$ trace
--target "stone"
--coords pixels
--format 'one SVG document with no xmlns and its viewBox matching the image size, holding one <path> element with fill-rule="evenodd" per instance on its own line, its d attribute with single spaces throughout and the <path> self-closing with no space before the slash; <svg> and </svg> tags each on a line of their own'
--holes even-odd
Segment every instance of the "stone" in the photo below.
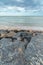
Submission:
<svg viewBox="0 0 43 65">
<path fill-rule="evenodd" d="M 25 58 L 27 61 L 27 65 L 32 65 L 30 64 L 35 65 L 43 65 L 43 42 L 42 38 L 43 40 L 43 35 L 41 34 L 36 35 L 38 36 L 32 37 L 32 38 L 30 42 L 27 46 L 26 50 L 25 51 Z"/>
<path fill-rule="evenodd" d="M 5 33 L 6 33 L 6 30 L 0 30 L 0 34 Z"/>
<path fill-rule="evenodd" d="M 6 42 L 2 42 L 3 46 L 2 46 L 0 54 L 1 53 L 2 53 L 1 56 L 1 62 L 2 62 L 7 65 L 9 63 L 13 63 L 13 65 L 25 65 L 24 52 L 24 43 L 20 41 L 17 40 L 17 41 L 11 43 L 11 42 L 6 39 L 7 40 L 3 39 L 0 41 L 4 40 L 2 41 L 7 41 L 7 44 Z M 9 41 L 9 45 L 8 43 Z"/>
<path fill-rule="evenodd" d="M 9 31 L 11 32 L 7 32 L 8 37 L 7 35 L 4 39 L 4 36 L 1 40 L 0 38 L 0 65 L 43 65 L 43 34 L 39 33 L 36 34 L 38 35 L 35 35 L 36 33 L 33 35 L 32 33 L 25 31 L 27 32 L 21 31 L 15 33 L 14 31 Z M 2 34 L 4 34 L 3 32 Z M 10 38 L 10 36 L 11 36 L 11 37 Z"/>
<path fill-rule="evenodd" d="M 3 47 L 4 47 L 12 43 L 12 40 L 8 38 L 4 38 L 0 40 L 0 46 Z"/>
<path fill-rule="evenodd" d="M 6 37 L 6 33 L 2 33 L 0 37 L 1 38 L 5 38 Z"/>
<path fill-rule="evenodd" d="M 6 34 L 6 38 L 12 38 L 14 34 L 15 36 L 16 34 L 17 33 L 10 31 L 12 32 L 10 32 Z"/>
<path fill-rule="evenodd" d="M 25 41 L 23 40 L 25 39 L 29 42 L 30 42 L 32 35 L 32 34 L 25 32 L 18 32 L 17 34 L 13 36 L 13 38 L 17 38 L 17 40 Z"/>
</svg>

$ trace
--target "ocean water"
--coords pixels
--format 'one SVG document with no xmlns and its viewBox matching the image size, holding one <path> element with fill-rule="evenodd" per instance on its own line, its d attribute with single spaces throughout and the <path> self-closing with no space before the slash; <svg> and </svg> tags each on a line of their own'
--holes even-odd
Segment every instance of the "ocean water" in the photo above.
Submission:
<svg viewBox="0 0 43 65">
<path fill-rule="evenodd" d="M 31 17 L 27 16 L 0 16 L 0 25 L 9 26 L 21 25 L 26 26 L 36 26 L 34 27 L 38 26 L 36 27 L 40 26 L 38 27 L 43 27 L 43 17 L 36 17 L 32 16 L 34 17 L 29 16 Z"/>
</svg>

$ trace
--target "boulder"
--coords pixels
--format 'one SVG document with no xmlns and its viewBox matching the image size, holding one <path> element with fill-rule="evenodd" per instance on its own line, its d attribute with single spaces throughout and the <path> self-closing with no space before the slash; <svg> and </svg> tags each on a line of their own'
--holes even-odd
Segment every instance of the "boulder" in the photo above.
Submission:
<svg viewBox="0 0 43 65">
<path fill-rule="evenodd" d="M 41 34 L 36 35 L 38 36 L 32 37 L 32 38 L 30 42 L 27 46 L 26 50 L 25 51 L 25 58 L 27 61 L 27 65 L 43 65 L 43 35 Z"/>
<path fill-rule="evenodd" d="M 25 41 L 23 40 L 26 39 L 28 43 L 29 42 L 30 42 L 32 35 L 32 34 L 25 32 L 18 32 L 17 34 L 13 36 L 13 38 L 17 38 L 17 40 Z"/>
<path fill-rule="evenodd" d="M 8 65 L 6 64 L 19 65 L 25 65 L 24 50 L 24 43 L 20 41 L 16 40 L 18 41 L 12 42 L 11 41 L 6 39 L 5 39 L 0 40 L 4 42 L 0 42 L 2 43 L 2 48 L 0 50 L 1 50 L 0 53 L 1 58 L 0 59 L 1 61 L 0 62 L 4 64 L 5 65 L 5 64 Z"/>
<path fill-rule="evenodd" d="M 10 32 L 6 34 L 6 38 L 12 38 L 14 34 L 15 36 L 16 34 L 16 33 L 11 31 Z"/>
<path fill-rule="evenodd" d="M 12 32 L 11 30 L 10 32 L 7 33 L 8 35 L 6 38 L 3 38 L 0 40 L 0 65 L 43 65 L 43 34 L 40 33 L 37 33 L 37 35 L 32 35 L 32 33 L 28 33 L 28 32 L 17 32 L 17 33 Z M 11 37 L 9 35 L 12 35 Z M 14 33 L 14 34 L 13 34 Z M 13 35 L 12 34 L 13 34 Z"/>
</svg>

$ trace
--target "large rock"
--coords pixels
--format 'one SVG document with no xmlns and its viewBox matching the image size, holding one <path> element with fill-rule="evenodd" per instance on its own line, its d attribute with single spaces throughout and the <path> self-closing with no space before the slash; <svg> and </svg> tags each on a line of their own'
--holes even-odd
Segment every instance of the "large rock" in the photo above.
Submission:
<svg viewBox="0 0 43 65">
<path fill-rule="evenodd" d="M 6 34 L 6 38 L 12 38 L 15 34 L 16 36 L 16 33 L 12 31 L 10 31 L 10 32 Z"/>
<path fill-rule="evenodd" d="M 18 41 L 12 42 L 10 41 L 6 39 L 7 40 L 4 39 L 0 40 L 4 42 L 1 42 L 2 44 L 1 43 L 2 47 L 0 49 L 0 63 L 2 63 L 4 65 L 10 64 L 8 65 L 12 64 L 13 65 L 25 65 L 26 63 L 25 64 L 24 51 L 25 49 L 24 46 L 25 48 L 24 44 L 26 44 L 22 42 L 17 40 Z"/>
<path fill-rule="evenodd" d="M 26 39 L 28 43 L 29 43 L 32 37 L 32 34 L 31 33 L 23 32 L 18 32 L 17 34 L 13 36 L 13 38 L 17 38 L 17 40 L 25 41 L 24 40 Z"/>
<path fill-rule="evenodd" d="M 36 33 L 38 34 L 32 37 L 32 34 L 31 33 L 23 32 L 17 32 L 15 36 L 15 33 L 12 38 L 7 37 L 9 38 L 2 38 L 0 41 L 0 65 L 43 65 L 43 34 L 39 33 Z M 8 35 L 10 33 L 9 31 Z M 12 34 L 12 33 L 11 32 L 11 34 Z"/>
<path fill-rule="evenodd" d="M 6 30 L 0 30 L 0 34 L 5 33 L 7 33 Z"/>
<path fill-rule="evenodd" d="M 38 35 L 32 38 L 30 43 L 27 45 L 27 49 L 25 51 L 25 57 L 27 61 L 27 65 L 43 65 L 43 35 L 42 34 L 38 34 Z"/>
</svg>

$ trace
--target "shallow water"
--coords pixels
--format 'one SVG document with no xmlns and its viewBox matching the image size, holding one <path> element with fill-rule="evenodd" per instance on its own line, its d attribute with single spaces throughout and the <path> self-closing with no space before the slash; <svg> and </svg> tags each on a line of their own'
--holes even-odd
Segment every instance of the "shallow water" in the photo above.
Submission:
<svg viewBox="0 0 43 65">
<path fill-rule="evenodd" d="M 33 17 L 29 16 L 31 17 L 27 16 L 0 16 L 0 25 L 11 26 L 19 25 L 28 26 L 34 26 L 37 27 L 35 26 L 43 27 L 43 17 Z"/>
</svg>

